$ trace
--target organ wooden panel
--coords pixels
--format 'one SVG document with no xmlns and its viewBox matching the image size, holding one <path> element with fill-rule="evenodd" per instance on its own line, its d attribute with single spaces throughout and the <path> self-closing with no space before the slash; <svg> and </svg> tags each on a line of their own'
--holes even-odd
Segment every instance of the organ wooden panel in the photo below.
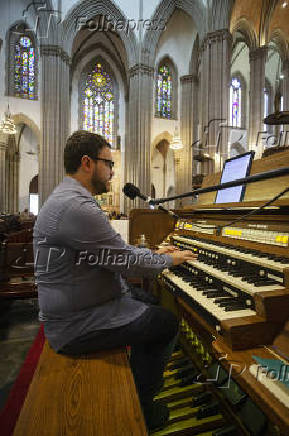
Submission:
<svg viewBox="0 0 289 436">
<path fill-rule="evenodd" d="M 289 186 L 289 175 L 281 177 L 257 182 L 249 184 L 247 186 L 243 203 L 254 201 L 269 200 L 280 192 L 282 187 Z M 250 176 L 255 174 L 289 166 L 289 151 L 278 153 L 265 158 L 253 160 Z M 205 176 L 202 187 L 206 187 L 220 184 L 221 172 Z M 200 194 L 198 201 L 198 205 L 211 205 L 215 202 L 216 192 L 211 192 L 209 193 Z M 282 199 L 289 198 L 289 193 L 288 191 Z M 221 204 L 217 205 L 221 207 Z"/>
<path fill-rule="evenodd" d="M 163 241 L 166 236 L 174 229 L 175 219 L 169 215 L 164 212 L 158 210 L 142 209 L 135 209 L 130 212 L 129 233 L 129 238 L 130 244 L 137 245 L 140 235 L 144 234 L 151 248 L 154 248 Z"/>
</svg>

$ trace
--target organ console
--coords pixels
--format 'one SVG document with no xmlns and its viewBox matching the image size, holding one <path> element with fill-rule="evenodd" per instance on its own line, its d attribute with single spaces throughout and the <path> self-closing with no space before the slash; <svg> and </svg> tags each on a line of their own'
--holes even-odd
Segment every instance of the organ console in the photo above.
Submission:
<svg viewBox="0 0 289 436">
<path fill-rule="evenodd" d="M 289 185 L 289 176 L 260 182 L 248 187 L 243 203 L 213 204 L 214 194 L 203 194 L 197 204 L 174 212 L 179 216 L 177 220 L 157 210 L 135 210 L 131 212 L 130 227 L 130 242 L 134 243 L 139 234 L 144 234 L 153 249 L 161 243 L 170 243 L 180 250 L 189 249 L 198 254 L 198 259 L 164 271 L 152 287 L 162 304 L 174 311 L 180 319 L 181 329 L 180 338 L 181 350 L 175 365 L 185 377 L 184 386 L 176 385 L 168 368 L 166 384 L 160 397 L 165 398 L 169 391 L 181 393 L 174 398 L 169 396 L 167 400 L 172 417 L 167 428 L 154 434 L 159 435 L 208 434 L 217 436 L 234 434 L 249 435 L 289 435 L 289 201 L 288 193 L 265 208 L 259 208 Z M 289 152 L 285 152 L 253 162 L 252 174 L 288 165 Z M 215 174 L 204 180 L 203 186 L 217 184 L 220 174 Z M 185 393 L 185 385 L 189 394 Z M 184 412 L 177 412 L 178 408 Z"/>
</svg>

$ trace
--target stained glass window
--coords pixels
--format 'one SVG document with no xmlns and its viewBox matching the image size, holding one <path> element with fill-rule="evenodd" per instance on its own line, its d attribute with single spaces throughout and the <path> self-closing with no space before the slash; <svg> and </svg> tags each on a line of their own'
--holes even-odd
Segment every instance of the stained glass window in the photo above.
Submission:
<svg viewBox="0 0 289 436">
<path fill-rule="evenodd" d="M 172 77 L 170 69 L 167 65 L 163 65 L 159 67 L 158 72 L 156 84 L 156 116 L 169 119 L 172 118 Z"/>
<path fill-rule="evenodd" d="M 26 36 L 21 36 L 19 40 L 15 43 L 15 69 L 14 74 L 15 92 L 15 96 L 32 100 L 35 98 L 35 50 L 32 42 L 30 38 Z"/>
<path fill-rule="evenodd" d="M 240 81 L 236 78 L 233 78 L 231 82 L 230 93 L 230 97 L 231 119 L 231 125 L 235 127 L 241 127 L 241 85 Z"/>
<path fill-rule="evenodd" d="M 97 62 L 92 72 L 88 74 L 82 96 L 83 125 L 83 129 L 104 136 L 109 143 L 113 144 L 114 135 L 115 113 L 115 99 L 112 80 L 110 76 L 103 68 L 102 64 Z"/>
</svg>

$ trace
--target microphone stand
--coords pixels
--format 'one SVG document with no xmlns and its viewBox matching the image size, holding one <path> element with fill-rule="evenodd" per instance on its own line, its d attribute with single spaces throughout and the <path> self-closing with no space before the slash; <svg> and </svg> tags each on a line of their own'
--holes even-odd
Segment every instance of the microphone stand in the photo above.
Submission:
<svg viewBox="0 0 289 436">
<path fill-rule="evenodd" d="M 285 167 L 266 172 L 260 173 L 250 176 L 232 181 L 216 185 L 203 188 L 199 188 L 189 192 L 182 194 L 174 196 L 162 198 L 153 199 L 149 199 L 148 203 L 153 206 L 162 203 L 173 200 L 177 199 L 197 196 L 199 194 L 221 190 L 232 187 L 238 186 L 249 183 L 253 183 L 262 180 L 284 176 L 289 174 L 289 167 Z"/>
<path fill-rule="evenodd" d="M 151 204 L 151 197 L 145 195 L 140 192 L 139 188 L 130 183 L 127 183 L 123 189 L 124 194 L 130 198 L 132 200 L 133 200 L 137 197 L 141 198 L 143 201 L 147 203 L 154 209 L 154 205 Z M 170 215 L 175 219 L 179 219 L 179 216 L 177 215 L 172 211 L 167 209 L 162 206 L 158 205 L 158 209 Z"/>
<path fill-rule="evenodd" d="M 159 205 L 158 208 L 160 210 L 168 214 L 174 218 L 177 219 L 181 218 L 180 217 L 172 211 L 168 209 L 164 208 L 164 207 Z"/>
</svg>

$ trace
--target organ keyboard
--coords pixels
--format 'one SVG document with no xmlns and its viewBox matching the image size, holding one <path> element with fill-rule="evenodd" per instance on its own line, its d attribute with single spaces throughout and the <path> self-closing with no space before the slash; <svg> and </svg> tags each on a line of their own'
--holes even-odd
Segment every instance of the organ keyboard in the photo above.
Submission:
<svg viewBox="0 0 289 436">
<path fill-rule="evenodd" d="M 275 207 L 265 211 L 263 216 L 258 215 L 234 225 L 234 238 L 223 236 L 227 223 L 240 218 L 244 213 L 241 205 L 233 210 L 227 209 L 221 215 L 219 206 L 215 208 L 196 207 L 191 210 L 176 211 L 180 217 L 174 228 L 169 234 L 168 241 L 179 249 L 189 249 L 198 254 L 198 259 L 170 269 L 162 273 L 162 281 L 174 295 L 181 298 L 221 335 L 222 335 L 233 350 L 254 347 L 265 343 L 270 344 L 289 316 L 289 251 L 287 246 L 280 246 L 281 236 L 276 237 L 276 233 L 282 234 L 282 242 L 289 231 L 288 206 Z M 267 232 L 263 242 L 254 242 L 242 239 L 243 229 L 253 225 L 262 226 L 262 221 L 267 223 L 263 225 L 263 232 Z M 273 238 L 271 232 L 278 243 L 266 243 Z M 279 230 L 276 232 L 276 221 Z"/>
<path fill-rule="evenodd" d="M 270 254 L 265 254 L 256 250 L 250 250 L 238 247 L 232 247 L 227 244 L 218 244 L 214 241 L 207 241 L 203 238 L 188 236 L 179 236 L 173 235 L 171 239 L 173 244 L 182 249 L 190 249 L 198 254 L 198 260 L 181 265 L 163 273 L 164 280 L 171 290 L 182 295 L 187 301 L 207 315 L 207 320 L 215 325 L 217 331 L 221 330 L 220 323 L 225 320 L 256 315 L 254 296 L 259 293 L 285 289 L 285 271 L 287 281 L 287 270 L 289 266 L 289 258 L 274 256 Z"/>
</svg>

